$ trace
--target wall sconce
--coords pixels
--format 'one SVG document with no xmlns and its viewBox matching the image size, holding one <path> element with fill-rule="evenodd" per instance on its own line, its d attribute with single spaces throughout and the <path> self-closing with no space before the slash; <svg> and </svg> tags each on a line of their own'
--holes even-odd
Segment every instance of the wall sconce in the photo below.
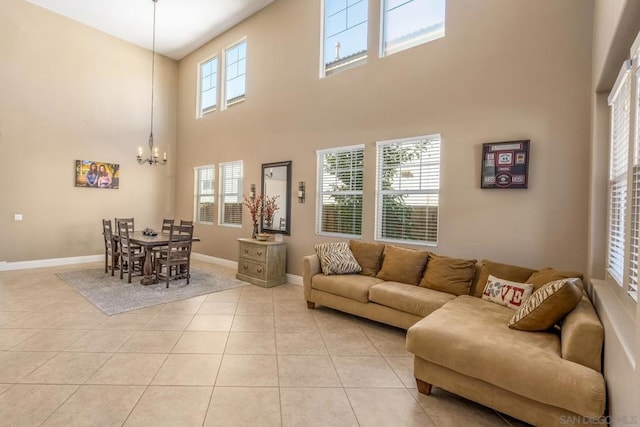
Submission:
<svg viewBox="0 0 640 427">
<path fill-rule="evenodd" d="M 253 199 L 255 198 L 256 188 L 256 184 L 251 184 L 250 187 L 250 191 L 249 196 L 252 200 Z"/>
<path fill-rule="evenodd" d="M 298 185 L 298 194 L 297 192 L 298 202 L 301 203 L 305 203 L 305 182 L 301 181 L 300 181 Z"/>
</svg>

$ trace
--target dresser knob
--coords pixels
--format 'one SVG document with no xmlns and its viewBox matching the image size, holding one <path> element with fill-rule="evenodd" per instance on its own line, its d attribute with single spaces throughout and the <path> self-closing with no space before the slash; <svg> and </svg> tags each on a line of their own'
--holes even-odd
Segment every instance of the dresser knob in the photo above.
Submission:
<svg viewBox="0 0 640 427">
<path fill-rule="evenodd" d="M 258 256 L 261 256 L 263 252 L 262 251 L 258 251 L 256 252 Z"/>
<path fill-rule="evenodd" d="M 262 268 L 258 268 L 255 270 L 259 273 L 262 273 L 263 269 L 262 271 Z"/>
<path fill-rule="evenodd" d="M 243 264 L 243 267 L 246 271 L 248 269 L 248 265 L 247 264 Z"/>
<path fill-rule="evenodd" d="M 246 248 L 244 248 L 243 251 L 246 255 L 247 254 L 249 253 L 249 250 Z"/>
</svg>

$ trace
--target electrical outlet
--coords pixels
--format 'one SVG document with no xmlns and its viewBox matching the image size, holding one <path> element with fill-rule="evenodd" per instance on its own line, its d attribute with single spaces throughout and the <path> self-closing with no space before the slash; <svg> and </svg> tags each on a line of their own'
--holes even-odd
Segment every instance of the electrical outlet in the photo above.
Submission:
<svg viewBox="0 0 640 427">
<path fill-rule="evenodd" d="M 14 214 L 14 221 L 22 221 L 23 219 L 23 215 L 21 214 Z"/>
</svg>

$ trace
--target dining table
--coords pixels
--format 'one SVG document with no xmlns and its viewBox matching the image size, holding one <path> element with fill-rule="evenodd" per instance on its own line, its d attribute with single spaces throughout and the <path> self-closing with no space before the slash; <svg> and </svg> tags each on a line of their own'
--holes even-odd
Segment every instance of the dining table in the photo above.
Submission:
<svg viewBox="0 0 640 427">
<path fill-rule="evenodd" d="M 143 285 L 149 285 L 157 283 L 153 274 L 154 270 L 152 255 L 153 249 L 157 247 L 167 246 L 169 243 L 169 233 L 165 232 L 158 232 L 154 235 L 145 234 L 141 231 L 134 231 L 129 238 L 130 242 L 143 247 L 145 255 L 143 267 L 143 276 L 140 282 Z M 201 240 L 196 236 L 192 237 L 192 242 L 197 242 Z"/>
</svg>

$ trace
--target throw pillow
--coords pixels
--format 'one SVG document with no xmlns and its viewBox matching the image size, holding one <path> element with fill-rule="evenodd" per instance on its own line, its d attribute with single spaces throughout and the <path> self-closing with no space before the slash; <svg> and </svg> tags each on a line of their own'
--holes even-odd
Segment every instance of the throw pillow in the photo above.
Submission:
<svg viewBox="0 0 640 427">
<path fill-rule="evenodd" d="M 533 284 L 520 283 L 501 279 L 491 275 L 490 274 L 482 295 L 482 299 L 488 300 L 495 303 L 508 307 L 515 310 L 521 307 L 522 304 L 532 295 L 534 288 Z"/>
<path fill-rule="evenodd" d="M 582 297 L 582 285 L 580 279 L 574 278 L 568 278 L 555 281 L 546 284 L 536 291 L 531 296 L 516 312 L 510 320 L 508 324 L 509 328 L 527 331 L 543 331 L 550 328 L 576 307 Z"/>
<path fill-rule="evenodd" d="M 348 243 L 344 242 L 338 242 L 334 243 L 325 243 L 313 245 L 320 262 L 322 271 L 325 275 L 340 274 L 357 273 L 362 270 L 349 248 Z"/>
<path fill-rule="evenodd" d="M 428 260 L 428 252 L 424 251 L 398 247 L 390 245 L 386 245 L 384 252 L 384 257 L 382 266 L 376 277 L 386 281 L 391 281 L 416 285 L 420 282 L 423 272 Z"/>
<path fill-rule="evenodd" d="M 362 268 L 360 274 L 375 277 L 379 271 L 382 263 L 382 256 L 385 246 L 385 244 L 364 242 L 356 240 L 350 240 L 349 247 L 358 263 Z"/>
<path fill-rule="evenodd" d="M 569 278 L 579 278 L 580 280 L 584 279 L 582 273 L 573 271 L 566 271 L 558 270 L 551 268 L 544 268 L 532 274 L 526 281 L 526 283 L 530 283 L 534 285 L 534 289 L 537 290 L 545 284 L 554 281 Z"/>
<path fill-rule="evenodd" d="M 537 270 L 506 264 L 497 263 L 487 260 L 483 260 L 480 268 L 474 279 L 470 293 L 472 295 L 480 298 L 481 296 L 490 274 L 504 279 L 521 283 L 524 283 Z"/>
<path fill-rule="evenodd" d="M 427 266 L 419 286 L 428 288 L 456 295 L 468 295 L 471 284 L 475 274 L 477 260 L 469 260 L 459 259 L 438 255 L 433 253 L 429 253 Z"/>
</svg>

